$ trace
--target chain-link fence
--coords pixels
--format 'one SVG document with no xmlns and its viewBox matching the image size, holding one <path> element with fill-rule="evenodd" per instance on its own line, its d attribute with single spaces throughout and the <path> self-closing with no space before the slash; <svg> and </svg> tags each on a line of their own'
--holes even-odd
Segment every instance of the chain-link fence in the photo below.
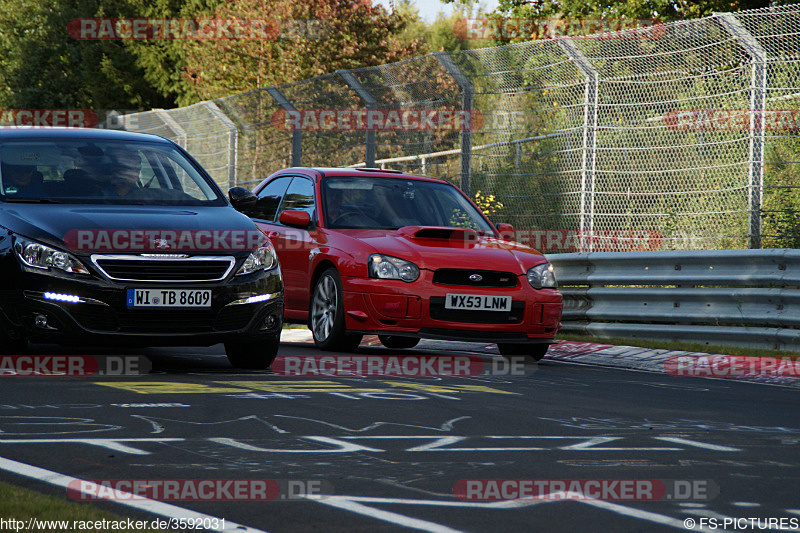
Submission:
<svg viewBox="0 0 800 533">
<path fill-rule="evenodd" d="M 157 133 L 183 144 L 222 184 L 252 187 L 273 171 L 289 166 L 380 166 L 449 179 L 471 195 L 494 196 L 503 206 L 494 219 L 514 224 L 520 238 L 545 251 L 696 249 L 800 246 L 800 5 L 734 13 L 601 35 L 533 41 L 454 53 L 437 53 L 383 66 L 337 72 L 291 84 L 261 89 L 180 109 L 152 111 L 124 117 L 127 129 Z"/>
</svg>

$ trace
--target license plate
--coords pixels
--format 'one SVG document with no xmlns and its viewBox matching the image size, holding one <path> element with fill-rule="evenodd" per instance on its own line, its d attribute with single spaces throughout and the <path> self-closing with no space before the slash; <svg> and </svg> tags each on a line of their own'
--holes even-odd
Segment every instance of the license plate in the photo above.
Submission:
<svg viewBox="0 0 800 533">
<path fill-rule="evenodd" d="M 127 307 L 144 308 L 209 308 L 211 305 L 211 299 L 212 291 L 209 289 L 127 289 Z"/>
<path fill-rule="evenodd" d="M 503 311 L 507 312 L 511 310 L 512 300 L 511 296 L 494 296 L 480 295 L 458 294 L 446 294 L 445 305 L 445 309 L 464 310 L 487 311 Z"/>
</svg>

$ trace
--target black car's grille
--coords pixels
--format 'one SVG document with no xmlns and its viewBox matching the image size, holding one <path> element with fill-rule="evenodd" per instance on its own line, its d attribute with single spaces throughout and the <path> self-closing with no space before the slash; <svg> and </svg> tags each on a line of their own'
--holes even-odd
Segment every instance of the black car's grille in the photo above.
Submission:
<svg viewBox="0 0 800 533">
<path fill-rule="evenodd" d="M 445 298 L 441 297 L 432 297 L 430 301 L 430 315 L 432 319 L 455 322 L 482 324 L 515 324 L 519 323 L 523 320 L 525 303 L 521 301 L 513 301 L 510 311 L 506 312 L 494 311 L 482 311 L 447 309 L 445 307 Z"/>
<path fill-rule="evenodd" d="M 116 312 L 106 306 L 74 306 L 70 311 L 71 316 L 84 328 L 95 331 L 135 333 L 196 333 L 240 330 L 246 328 L 253 316 L 253 307 L 249 305 L 240 305 L 225 307 L 218 313 L 208 310 L 128 310 Z"/>
<path fill-rule="evenodd" d="M 102 305 L 87 305 L 82 304 L 69 307 L 69 314 L 84 328 L 96 331 L 114 331 L 118 330 L 119 326 L 115 312 L 110 307 Z"/>
<path fill-rule="evenodd" d="M 209 310 L 127 310 L 119 313 L 120 331 L 130 333 L 200 333 L 213 331 L 214 312 Z"/>
<path fill-rule="evenodd" d="M 94 262 L 110 279 L 130 281 L 171 282 L 221 281 L 230 272 L 235 258 L 231 257 L 175 258 L 171 259 L 152 258 L 132 255 L 128 257 L 120 256 L 107 257 L 101 256 L 93 256 Z"/>
<path fill-rule="evenodd" d="M 218 314 L 214 324 L 214 329 L 222 331 L 238 330 L 246 327 L 253 316 L 253 310 L 252 305 L 231 305 L 223 308 Z"/>
<path fill-rule="evenodd" d="M 439 269 L 434 272 L 433 283 L 447 285 L 483 287 L 514 287 L 518 285 L 518 276 L 511 272 L 494 271 L 490 270 L 460 269 Z"/>
</svg>

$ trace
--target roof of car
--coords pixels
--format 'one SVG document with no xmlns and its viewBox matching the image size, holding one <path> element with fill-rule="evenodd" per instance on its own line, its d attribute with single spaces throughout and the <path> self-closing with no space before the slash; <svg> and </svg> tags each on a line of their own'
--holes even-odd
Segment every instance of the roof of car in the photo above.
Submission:
<svg viewBox="0 0 800 533">
<path fill-rule="evenodd" d="M 315 173 L 321 176 L 332 177 L 357 177 L 366 176 L 399 179 L 411 179 L 447 183 L 443 180 L 436 178 L 404 173 L 396 170 L 373 168 L 353 168 L 331 167 L 294 167 L 289 169 L 285 169 L 281 172 L 294 171 L 302 171 Z"/>
<path fill-rule="evenodd" d="M 119 130 L 61 127 L 0 127 L 0 140 L 19 139 L 52 138 L 77 139 L 112 140 L 146 141 L 153 142 L 169 142 L 168 140 L 157 135 L 131 132 Z"/>
</svg>

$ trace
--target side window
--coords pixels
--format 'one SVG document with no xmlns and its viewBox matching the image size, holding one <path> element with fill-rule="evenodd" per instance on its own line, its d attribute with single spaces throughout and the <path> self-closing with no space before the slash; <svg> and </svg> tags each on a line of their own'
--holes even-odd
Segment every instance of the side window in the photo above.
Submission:
<svg viewBox="0 0 800 533">
<path fill-rule="evenodd" d="M 264 187 L 258 194 L 258 200 L 255 206 L 246 213 L 250 217 L 267 221 L 273 221 L 283 198 L 285 192 L 292 179 L 292 176 L 283 176 L 273 180 Z"/>
<path fill-rule="evenodd" d="M 314 186 L 312 181 L 306 178 L 300 177 L 295 177 L 287 190 L 279 211 L 290 210 L 297 210 L 307 212 L 313 221 L 315 209 Z"/>
</svg>

